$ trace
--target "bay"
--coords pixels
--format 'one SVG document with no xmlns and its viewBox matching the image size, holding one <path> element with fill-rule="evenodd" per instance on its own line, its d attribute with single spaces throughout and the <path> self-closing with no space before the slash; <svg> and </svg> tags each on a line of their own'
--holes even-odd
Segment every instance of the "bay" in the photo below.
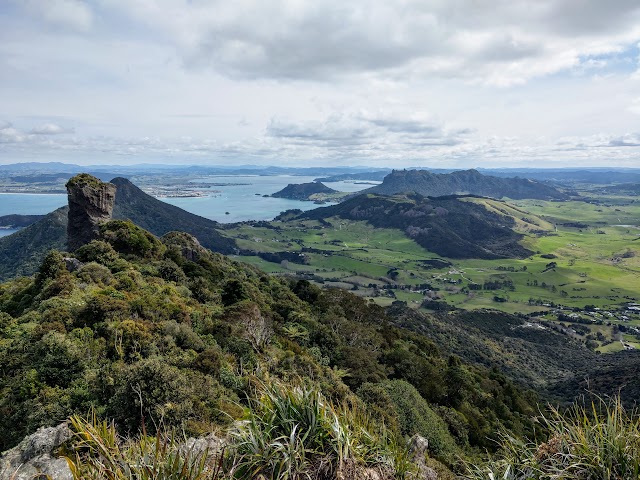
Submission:
<svg viewBox="0 0 640 480">
<path fill-rule="evenodd" d="M 204 187 L 200 190 L 211 195 L 204 197 L 162 198 L 159 199 L 198 215 L 223 223 L 229 223 L 252 220 L 270 220 L 285 210 L 298 209 L 306 211 L 320 206 L 312 202 L 266 197 L 262 196 L 273 194 L 291 183 L 299 184 L 313 181 L 314 177 L 281 175 L 283 176 L 219 176 L 200 179 L 201 183 L 220 183 L 220 186 Z M 67 204 L 67 196 L 63 194 L 0 194 L 0 216 L 11 214 L 45 214 Z M 324 183 L 329 187 L 339 191 L 354 192 L 371 187 L 371 184 L 361 184 L 343 181 Z"/>
</svg>

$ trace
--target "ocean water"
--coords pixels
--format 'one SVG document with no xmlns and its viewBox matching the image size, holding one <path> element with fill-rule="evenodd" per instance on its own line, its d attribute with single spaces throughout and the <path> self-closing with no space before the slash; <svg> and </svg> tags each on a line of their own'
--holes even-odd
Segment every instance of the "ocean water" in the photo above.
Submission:
<svg viewBox="0 0 640 480">
<path fill-rule="evenodd" d="M 283 211 L 291 209 L 309 210 L 320 206 L 310 202 L 264 197 L 280 190 L 290 183 L 304 183 L 312 181 L 314 177 L 294 176 L 222 176 L 202 178 L 201 182 L 228 184 L 236 183 L 241 185 L 231 185 L 207 187 L 200 189 L 206 192 L 210 191 L 211 195 L 207 197 L 165 198 L 159 199 L 195 214 L 224 223 L 252 220 L 270 220 Z M 45 214 L 67 204 L 67 197 L 63 194 L 0 194 L 0 216 L 11 214 Z M 332 182 L 325 185 L 339 191 L 354 192 L 373 186 L 369 184 L 358 184 L 351 182 Z M 0 236 L 4 236 L 6 231 L 0 229 Z"/>
<path fill-rule="evenodd" d="M 32 215 L 45 214 L 67 204 L 67 195 L 63 194 L 15 194 L 11 193 L 5 194 L 0 194 L 0 216 L 12 214 Z"/>
<path fill-rule="evenodd" d="M 6 236 L 10 235 L 13 233 L 17 232 L 19 229 L 10 229 L 0 228 L 0 238 Z"/>
</svg>

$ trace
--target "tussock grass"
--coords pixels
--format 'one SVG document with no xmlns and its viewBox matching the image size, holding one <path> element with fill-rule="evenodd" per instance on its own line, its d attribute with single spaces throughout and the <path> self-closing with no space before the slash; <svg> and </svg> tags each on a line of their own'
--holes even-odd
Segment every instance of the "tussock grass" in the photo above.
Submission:
<svg viewBox="0 0 640 480">
<path fill-rule="evenodd" d="M 142 436 L 125 441 L 118 435 L 113 423 L 97 419 L 93 414 L 87 419 L 76 416 L 70 418 L 71 427 L 74 432 L 73 446 L 75 454 L 65 457 L 75 480 L 222 480 L 221 461 L 209 458 L 207 450 L 187 449 L 173 433 L 157 433 L 155 437 Z"/>
<path fill-rule="evenodd" d="M 261 475 L 269 479 L 321 479 L 350 478 L 350 472 L 368 468 L 376 469 L 385 478 L 402 478 L 409 469 L 410 464 L 406 456 L 406 450 L 395 443 L 383 427 L 375 428 L 365 413 L 354 407 L 333 407 L 317 389 L 274 384 L 262 386 L 262 394 L 253 403 L 249 417 L 232 431 L 231 464 L 230 471 L 234 478 L 253 478 Z"/>
<path fill-rule="evenodd" d="M 507 435 L 503 435 L 501 444 L 502 450 L 501 458 L 491 460 L 488 464 L 469 467 L 468 478 L 476 480 L 487 479 L 519 480 L 524 479 L 557 480 L 563 479 L 608 480 L 635 480 L 640 478 L 640 422 L 636 411 L 629 412 L 622 406 L 619 396 L 611 399 L 596 399 L 587 407 L 576 404 L 566 412 L 562 413 L 557 409 L 551 408 L 548 414 L 543 416 L 542 421 L 551 433 L 547 442 L 538 445 L 524 442 Z"/>
<path fill-rule="evenodd" d="M 404 479 L 415 466 L 409 461 L 406 446 L 398 443 L 383 426 L 375 426 L 365 411 L 350 405 L 334 406 L 315 388 L 276 384 L 260 384 L 256 397 L 252 400 L 245 420 L 237 422 L 229 428 L 225 454 L 209 455 L 208 451 L 195 448 L 186 448 L 184 441 L 172 431 L 160 428 L 154 438 L 143 434 L 133 439 L 124 439 L 119 436 L 113 423 L 97 419 L 94 413 L 86 419 L 76 416 L 69 419 L 75 436 L 71 443 L 71 452 L 66 458 L 75 480 L 225 480 L 238 479 L 319 480 L 360 478 L 375 471 L 378 479 Z"/>
</svg>

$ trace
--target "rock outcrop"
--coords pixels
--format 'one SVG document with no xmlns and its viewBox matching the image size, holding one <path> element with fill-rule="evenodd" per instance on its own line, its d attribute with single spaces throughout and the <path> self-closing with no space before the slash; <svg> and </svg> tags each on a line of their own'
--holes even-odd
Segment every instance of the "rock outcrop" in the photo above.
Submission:
<svg viewBox="0 0 640 480">
<path fill-rule="evenodd" d="M 0 480 L 26 480 L 51 478 L 57 480 L 72 480 L 73 477 L 65 459 L 56 457 L 55 452 L 62 444 L 71 438 L 72 434 L 66 424 L 62 424 L 56 427 L 42 427 L 26 438 L 14 448 L 3 453 L 0 457 Z"/>
<path fill-rule="evenodd" d="M 428 440 L 416 433 L 411 439 L 409 443 L 409 458 L 413 461 L 417 468 L 417 474 L 416 478 L 422 480 L 438 480 L 438 475 L 435 470 L 428 466 L 426 463 L 428 447 Z"/>
<path fill-rule="evenodd" d="M 69 251 L 74 251 L 81 246 L 93 240 L 98 238 L 100 224 L 111 219 L 116 195 L 116 186 L 110 183 L 105 183 L 88 174 L 79 174 L 70 179 L 66 184 L 69 206 L 67 232 L 67 243 Z"/>
</svg>

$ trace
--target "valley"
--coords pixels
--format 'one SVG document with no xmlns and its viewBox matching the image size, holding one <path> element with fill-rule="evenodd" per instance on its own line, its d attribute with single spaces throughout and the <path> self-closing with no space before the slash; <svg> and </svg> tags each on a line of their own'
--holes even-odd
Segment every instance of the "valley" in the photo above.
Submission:
<svg viewBox="0 0 640 480">
<path fill-rule="evenodd" d="M 640 207 L 632 197 L 590 197 L 590 203 L 582 201 L 555 202 L 536 200 L 501 201 L 482 199 L 466 199 L 514 219 L 514 229 L 524 235 L 520 243 L 532 253 L 524 258 L 481 259 L 473 258 L 457 259 L 438 255 L 420 246 L 400 229 L 374 227 L 367 222 L 334 216 L 315 220 L 298 213 L 285 214 L 270 222 L 248 222 L 227 227 L 224 232 L 235 239 L 242 254 L 239 259 L 274 274 L 301 277 L 325 287 L 346 288 L 385 307 L 400 300 L 412 308 L 432 311 L 491 309 L 533 316 L 540 321 L 563 322 L 566 332 L 580 339 L 599 351 L 607 353 L 639 347 L 640 311 L 635 307 L 640 289 L 639 229 Z"/>
</svg>

